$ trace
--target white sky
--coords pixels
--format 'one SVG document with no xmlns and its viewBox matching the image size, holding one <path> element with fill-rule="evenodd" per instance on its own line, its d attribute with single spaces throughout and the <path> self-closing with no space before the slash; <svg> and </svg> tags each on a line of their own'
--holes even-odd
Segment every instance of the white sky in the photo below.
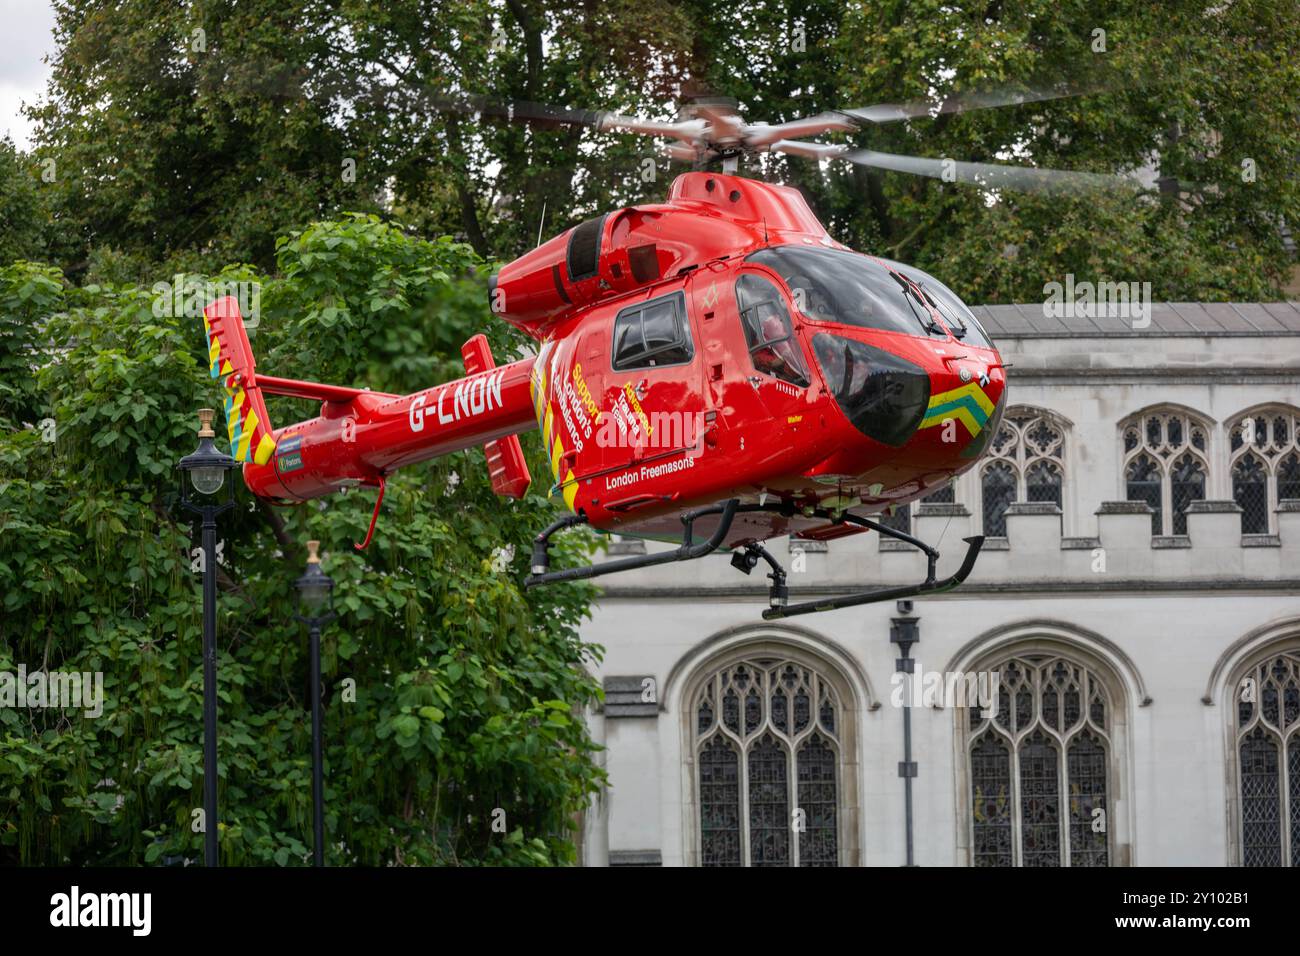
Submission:
<svg viewBox="0 0 1300 956">
<path fill-rule="evenodd" d="M 0 45 L 0 137 L 8 135 L 19 149 L 29 149 L 33 123 L 19 112 L 24 104 L 33 105 L 43 97 L 50 68 L 42 59 L 54 53 L 55 45 L 52 31 L 55 20 L 50 0 L 0 0 L 0 22 L 4 29 L 4 38 Z"/>
</svg>

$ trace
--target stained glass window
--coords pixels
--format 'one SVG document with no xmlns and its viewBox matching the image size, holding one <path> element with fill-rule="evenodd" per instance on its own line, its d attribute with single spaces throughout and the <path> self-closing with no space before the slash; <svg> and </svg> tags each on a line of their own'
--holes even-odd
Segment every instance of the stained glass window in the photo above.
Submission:
<svg viewBox="0 0 1300 956">
<path fill-rule="evenodd" d="M 1074 741 L 1068 752 L 1070 857 L 1072 866 L 1105 866 L 1107 861 L 1106 812 L 1107 751 L 1104 742 L 1094 734 L 1085 731 Z"/>
<path fill-rule="evenodd" d="M 1205 499 L 1206 472 L 1202 460 L 1188 451 L 1175 461 L 1170 473 L 1171 503 L 1173 514 L 1173 535 L 1187 535 L 1187 520 L 1186 511 L 1191 502 Z"/>
<path fill-rule="evenodd" d="M 1277 496 L 1279 501 L 1300 499 L 1300 454 L 1294 452 L 1282 459 L 1278 469 L 1277 482 Z"/>
<path fill-rule="evenodd" d="M 1003 461 L 994 461 L 985 467 L 981 481 L 983 525 L 985 535 L 993 537 L 1006 537 L 1006 527 L 1005 512 L 1016 496 L 1016 477 L 1014 469 Z"/>
<path fill-rule="evenodd" d="M 1048 411 L 1024 406 L 1010 408 L 989 448 L 989 460 L 981 474 L 983 532 L 986 536 L 999 537 L 1006 535 L 1005 511 L 1014 502 L 1051 502 L 1059 506 L 1063 503 L 1064 450 L 1065 424 Z"/>
<path fill-rule="evenodd" d="M 1022 865 L 1032 867 L 1061 865 L 1059 755 L 1054 740 L 1042 729 L 1038 729 L 1020 744 L 1019 760 L 1021 801 Z"/>
<path fill-rule="evenodd" d="M 1238 458 L 1232 467 L 1233 498 L 1242 509 L 1241 528 L 1243 534 L 1267 534 L 1269 527 L 1267 470 L 1262 460 L 1252 453 Z"/>
<path fill-rule="evenodd" d="M 701 861 L 703 866 L 738 866 L 741 860 L 738 770 L 739 763 L 736 749 L 724 735 L 714 735 L 699 751 L 701 808 Z"/>
<path fill-rule="evenodd" d="M 811 667 L 791 660 L 755 659 L 732 664 L 709 677 L 696 696 L 694 722 L 698 768 L 697 790 L 700 807 L 700 862 L 707 866 L 838 866 L 840 861 L 840 701 L 828 682 Z M 715 719 L 717 699 L 723 701 L 721 721 Z M 730 718 L 727 701 L 734 699 Z"/>
<path fill-rule="evenodd" d="M 1237 721 L 1238 790 L 1241 833 L 1241 863 L 1247 866 L 1300 866 L 1300 652 L 1293 651 L 1273 656 L 1251 667 L 1233 686 Z"/>
<path fill-rule="evenodd" d="M 999 734 L 982 734 L 971 747 L 970 760 L 972 787 L 973 834 L 973 855 L 975 866 L 1013 866 L 1010 765 L 1010 751 L 1004 739 Z"/>
<path fill-rule="evenodd" d="M 797 764 L 798 782 L 798 805 L 804 812 L 803 829 L 798 833 L 800 866 L 835 866 L 837 861 L 837 758 L 834 750 L 821 734 L 814 732 L 805 742 L 798 752 Z"/>
<path fill-rule="evenodd" d="M 1125 475 L 1127 501 L 1144 501 L 1152 508 L 1152 535 L 1160 535 L 1163 529 L 1162 514 L 1163 493 L 1162 488 L 1162 472 L 1154 459 L 1144 453 L 1136 456 L 1128 463 Z"/>
<path fill-rule="evenodd" d="M 1230 424 L 1230 464 L 1234 500 L 1242 507 L 1242 534 L 1276 534 L 1273 514 L 1281 501 L 1300 498 L 1300 412 L 1293 408 L 1279 406 L 1240 417 Z"/>
<path fill-rule="evenodd" d="M 991 669 L 998 675 L 997 703 L 988 716 L 980 707 L 969 709 L 967 746 L 971 809 L 972 863 L 977 866 L 1107 866 L 1110 860 L 1111 746 L 1109 719 L 1110 699 L 1105 685 L 1085 666 L 1068 658 L 1034 654 L 1014 657 Z"/>
<path fill-rule="evenodd" d="M 892 513 L 886 512 L 876 516 L 875 520 L 886 527 L 906 533 L 911 533 L 911 507 L 910 503 L 893 507 Z"/>
<path fill-rule="evenodd" d="M 789 808 L 789 761 L 788 754 L 772 733 L 767 733 L 754 744 L 747 753 L 750 866 L 789 866 L 791 862 L 790 836 L 793 828 Z"/>
<path fill-rule="evenodd" d="M 1025 477 L 1028 502 L 1051 502 L 1059 507 L 1062 503 L 1061 489 L 1062 479 L 1060 467 L 1054 463 L 1047 460 L 1039 460 L 1027 468 Z"/>
<path fill-rule="evenodd" d="M 946 503 L 950 504 L 955 503 L 955 490 L 953 482 L 949 481 L 924 497 L 922 501 L 926 503 Z"/>
<path fill-rule="evenodd" d="M 1124 455 L 1124 475 L 1127 500 L 1145 502 L 1152 507 L 1152 536 L 1187 534 L 1186 511 L 1191 502 L 1204 499 L 1208 469 L 1205 453 L 1209 428 L 1200 418 L 1180 410 L 1169 409 L 1143 413 L 1128 420 L 1121 427 Z"/>
</svg>

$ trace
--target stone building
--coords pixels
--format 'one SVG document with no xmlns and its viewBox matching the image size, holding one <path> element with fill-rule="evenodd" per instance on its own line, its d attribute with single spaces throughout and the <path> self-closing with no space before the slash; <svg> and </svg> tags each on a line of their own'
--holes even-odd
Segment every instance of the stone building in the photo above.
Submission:
<svg viewBox="0 0 1300 956">
<path fill-rule="evenodd" d="M 607 702 L 589 718 L 609 775 L 609 786 L 585 817 L 582 853 L 587 865 L 902 865 L 910 832 L 904 793 L 904 718 L 911 723 L 914 860 L 921 865 L 1300 865 L 1300 305 L 1207 303 L 1155 305 L 1146 329 L 1115 319 L 1045 319 L 1041 304 L 975 309 L 1011 367 L 1010 407 L 986 457 L 952 486 L 889 519 L 943 550 L 942 575 L 961 559 L 962 537 L 982 532 L 989 540 L 968 582 L 954 592 L 917 601 L 909 616 L 892 602 L 763 623 L 767 591 L 761 572 L 746 578 L 720 556 L 599 579 L 606 589 L 583 636 L 607 648 L 598 670 Z M 868 532 L 823 543 L 778 540 L 772 550 L 791 570 L 792 599 L 920 579 L 925 559 L 907 545 Z M 915 633 L 916 686 L 898 681 L 891 629 Z M 997 707 L 959 697 L 966 677 L 997 677 Z M 623 539 L 611 552 L 662 547 Z"/>
</svg>

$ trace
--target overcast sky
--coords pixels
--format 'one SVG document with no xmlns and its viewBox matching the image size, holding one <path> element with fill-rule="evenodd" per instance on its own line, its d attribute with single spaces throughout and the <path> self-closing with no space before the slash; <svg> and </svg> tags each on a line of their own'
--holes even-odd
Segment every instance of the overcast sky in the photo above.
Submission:
<svg viewBox="0 0 1300 956">
<path fill-rule="evenodd" d="M 55 46 L 53 36 L 54 16 L 50 0 L 0 0 L 0 21 L 4 30 L 4 38 L 0 45 L 0 137 L 8 135 L 20 149 L 29 149 L 32 123 L 19 112 L 23 104 L 35 104 L 43 95 L 50 68 L 42 60 L 53 53 Z"/>
</svg>

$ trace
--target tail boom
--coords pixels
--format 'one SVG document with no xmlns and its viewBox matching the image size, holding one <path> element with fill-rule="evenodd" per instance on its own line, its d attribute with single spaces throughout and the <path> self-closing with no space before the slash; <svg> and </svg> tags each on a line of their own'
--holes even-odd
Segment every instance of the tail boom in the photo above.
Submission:
<svg viewBox="0 0 1300 956">
<path fill-rule="evenodd" d="M 221 380 L 226 392 L 227 427 L 233 457 L 243 462 L 245 483 L 257 496 L 288 503 L 306 501 L 355 486 L 383 487 L 385 476 L 397 468 L 482 445 L 485 449 L 494 489 L 499 494 L 521 497 L 531 482 L 517 435 L 538 427 L 530 387 L 534 358 L 495 367 L 485 336 L 475 335 L 462 348 L 467 376 L 404 396 L 257 374 L 254 357 L 236 300 L 228 295 L 209 304 L 204 312 L 210 374 Z M 262 393 L 321 401 L 318 417 L 272 431 Z"/>
<path fill-rule="evenodd" d="M 324 401 L 319 417 L 275 431 L 275 454 L 264 463 L 245 463 L 244 476 L 249 489 L 261 497 L 289 502 L 310 500 L 357 485 L 378 487 L 385 475 L 398 468 L 480 445 L 487 445 L 538 427 L 528 386 L 534 359 L 528 358 L 403 396 L 361 391 L 347 401 Z"/>
</svg>

